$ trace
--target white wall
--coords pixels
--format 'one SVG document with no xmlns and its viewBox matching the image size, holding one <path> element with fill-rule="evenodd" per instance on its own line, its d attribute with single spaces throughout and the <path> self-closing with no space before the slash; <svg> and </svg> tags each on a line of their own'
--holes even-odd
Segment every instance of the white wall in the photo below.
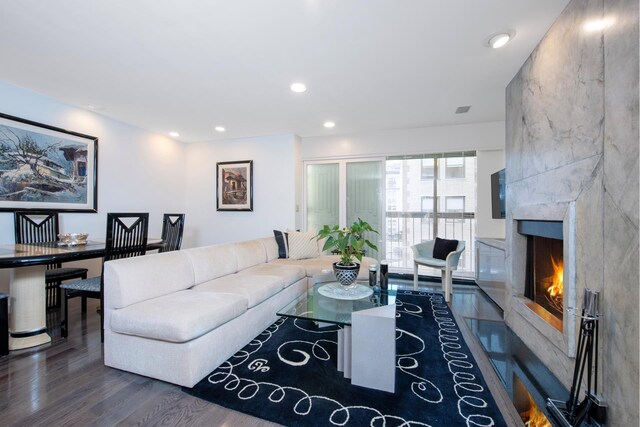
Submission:
<svg viewBox="0 0 640 427">
<path fill-rule="evenodd" d="M 306 160 L 341 157 L 360 157 L 459 151 L 464 150 L 476 150 L 478 154 L 477 163 L 478 189 L 478 203 L 476 215 L 476 233 L 478 237 L 504 238 L 505 232 L 504 219 L 492 219 L 491 207 L 490 174 L 504 167 L 505 123 L 501 121 L 487 123 L 408 129 L 389 130 L 350 135 L 302 138 L 302 158 Z"/>
<path fill-rule="evenodd" d="M 504 121 L 495 122 L 448 126 L 378 131 L 359 134 L 339 136 L 311 137 L 302 139 L 302 156 L 303 160 L 338 157 L 372 156 L 379 155 L 427 153 L 467 150 L 481 150 L 504 149 L 505 143 L 505 128 Z"/>
<path fill-rule="evenodd" d="M 106 223 L 106 213 L 118 211 L 141 211 L 150 213 L 149 236 L 160 236 L 163 212 L 184 212 L 186 202 L 184 191 L 185 179 L 185 145 L 163 136 L 151 133 L 88 111 L 71 106 L 41 95 L 0 81 L 0 112 L 46 124 L 98 137 L 98 213 L 60 213 L 60 227 L 62 232 L 89 232 L 91 237 L 104 238 Z M 14 244 L 13 212 L 0 212 L 0 244 Z M 8 291 L 8 272 L 0 269 L 0 291 Z M 92 273 L 99 274 L 99 261 L 83 263 L 92 268 Z"/>
<path fill-rule="evenodd" d="M 296 189 L 297 169 L 299 162 L 299 140 L 294 134 L 195 143 L 187 145 L 187 221 L 191 228 L 190 233 L 185 234 L 184 241 L 185 247 L 189 247 L 251 239 L 259 237 L 272 236 L 274 229 L 294 228 L 296 224 Z M 216 162 L 253 160 L 253 201 L 254 207 L 252 212 L 216 212 Z"/>
<path fill-rule="evenodd" d="M 505 239 L 505 219 L 492 219 L 491 182 L 491 175 L 505 167 L 505 152 L 503 148 L 502 150 L 477 150 L 477 188 L 476 233 L 477 237 Z"/>
</svg>

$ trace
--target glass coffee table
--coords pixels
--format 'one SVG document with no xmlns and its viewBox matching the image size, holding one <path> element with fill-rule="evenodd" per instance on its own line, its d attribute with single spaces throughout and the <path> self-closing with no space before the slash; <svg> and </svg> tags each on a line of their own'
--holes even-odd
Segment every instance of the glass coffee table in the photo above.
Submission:
<svg viewBox="0 0 640 427">
<path fill-rule="evenodd" d="M 385 291 L 378 291 L 360 298 L 349 299 L 345 296 L 331 297 L 326 294 L 332 294 L 321 287 L 341 286 L 335 282 L 319 282 L 305 293 L 278 311 L 277 315 L 291 318 L 311 320 L 317 323 L 319 327 L 330 325 L 342 326 L 338 331 L 337 345 L 338 349 L 337 362 L 337 369 L 344 374 L 345 378 L 350 378 L 353 384 L 395 393 L 395 369 L 396 363 L 395 340 L 395 312 L 397 287 L 392 285 Z M 366 282 L 359 282 L 358 285 L 368 289 Z"/>
</svg>

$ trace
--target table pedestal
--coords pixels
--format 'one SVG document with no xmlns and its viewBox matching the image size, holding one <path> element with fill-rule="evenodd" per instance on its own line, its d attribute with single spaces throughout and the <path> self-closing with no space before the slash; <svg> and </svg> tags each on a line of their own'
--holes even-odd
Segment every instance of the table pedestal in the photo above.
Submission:
<svg viewBox="0 0 640 427">
<path fill-rule="evenodd" d="M 346 325 L 337 331 L 337 371 L 342 372 L 345 378 L 351 378 L 351 365 L 352 361 L 351 356 L 351 351 L 352 347 L 351 342 L 351 326 Z"/>
<path fill-rule="evenodd" d="M 51 338 L 46 331 L 46 303 L 45 274 L 46 266 L 42 265 L 16 268 L 11 270 L 10 279 L 9 350 L 17 350 L 32 347 L 50 342 Z"/>
<path fill-rule="evenodd" d="M 351 379 L 352 384 L 393 393 L 395 392 L 396 351 L 396 308 L 394 304 L 353 312 L 351 326 L 346 325 L 343 329 L 338 330 L 338 339 L 337 370 L 343 373 L 344 377 Z"/>
</svg>

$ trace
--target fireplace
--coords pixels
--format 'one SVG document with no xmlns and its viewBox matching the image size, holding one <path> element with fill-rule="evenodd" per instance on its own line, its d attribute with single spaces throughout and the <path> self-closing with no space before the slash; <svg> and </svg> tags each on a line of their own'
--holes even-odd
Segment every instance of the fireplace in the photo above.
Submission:
<svg viewBox="0 0 640 427">
<path fill-rule="evenodd" d="M 563 327 L 564 299 L 564 267 L 562 221 L 518 221 L 518 232 L 527 237 L 526 253 L 526 264 L 524 296 L 530 301 L 526 305 L 562 333 Z"/>
</svg>

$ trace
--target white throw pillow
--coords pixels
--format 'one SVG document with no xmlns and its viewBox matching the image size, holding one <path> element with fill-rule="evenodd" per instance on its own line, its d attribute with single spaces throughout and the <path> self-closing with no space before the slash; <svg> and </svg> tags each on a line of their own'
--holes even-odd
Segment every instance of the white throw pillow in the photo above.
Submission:
<svg viewBox="0 0 640 427">
<path fill-rule="evenodd" d="M 314 258 L 319 256 L 318 244 L 315 238 L 317 232 L 315 231 L 300 232 L 288 230 L 289 256 L 290 259 L 299 259 Z"/>
</svg>

